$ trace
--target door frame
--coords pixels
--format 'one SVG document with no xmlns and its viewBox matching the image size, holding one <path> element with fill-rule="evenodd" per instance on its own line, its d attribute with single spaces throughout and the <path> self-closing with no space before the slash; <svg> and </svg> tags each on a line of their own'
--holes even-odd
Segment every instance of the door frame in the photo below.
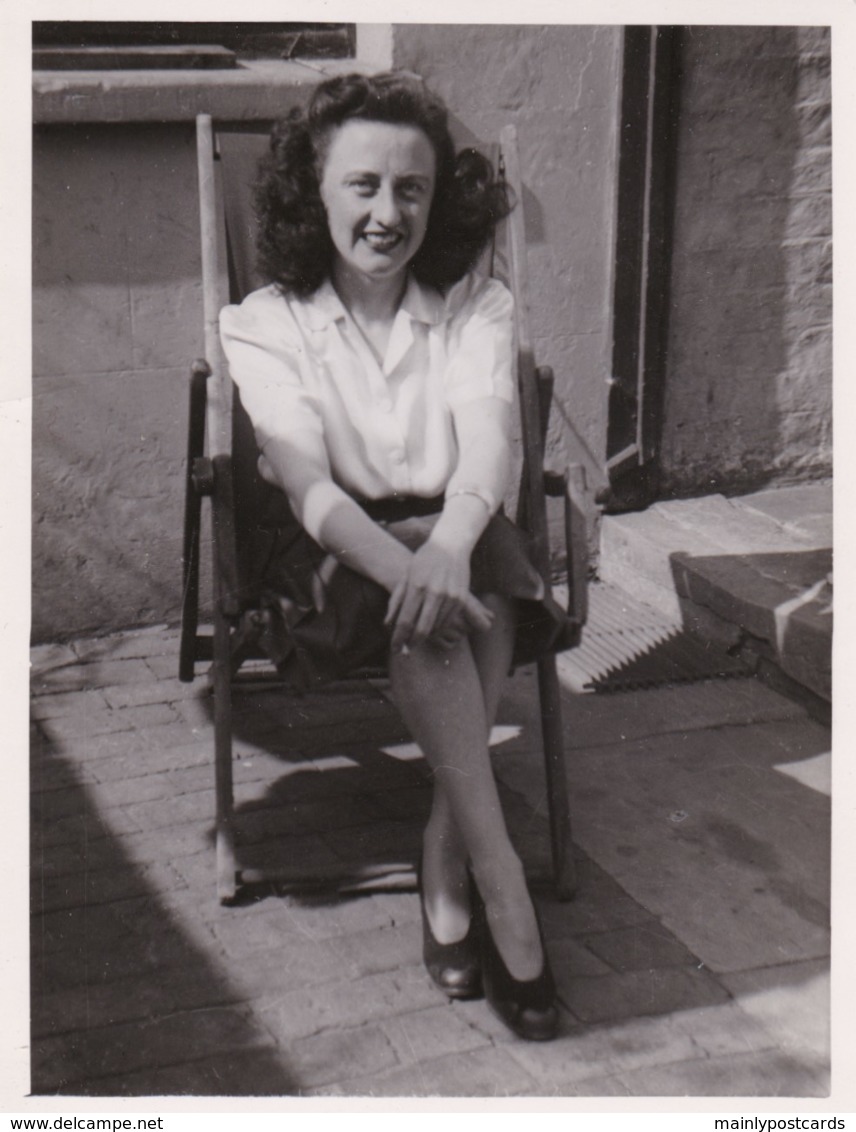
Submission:
<svg viewBox="0 0 856 1132">
<path fill-rule="evenodd" d="M 657 498 L 660 475 L 660 455 L 665 393 L 672 235 L 677 161 L 676 157 L 680 96 L 681 27 L 639 26 L 624 28 L 617 176 L 612 314 L 612 362 L 607 415 L 606 465 L 612 489 L 608 509 L 614 511 L 641 509 Z"/>
</svg>

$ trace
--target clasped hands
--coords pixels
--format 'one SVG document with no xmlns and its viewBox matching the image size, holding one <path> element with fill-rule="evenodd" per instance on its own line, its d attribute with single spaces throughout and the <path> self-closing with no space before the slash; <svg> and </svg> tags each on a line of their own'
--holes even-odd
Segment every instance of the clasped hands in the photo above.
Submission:
<svg viewBox="0 0 856 1132">
<path fill-rule="evenodd" d="M 444 546 L 429 538 L 413 555 L 406 575 L 391 592 L 385 624 L 392 627 L 392 652 L 406 652 L 411 647 L 427 641 L 449 650 L 473 630 L 485 631 L 491 628 L 494 615 L 470 591 L 470 555 L 468 550 Z"/>
</svg>

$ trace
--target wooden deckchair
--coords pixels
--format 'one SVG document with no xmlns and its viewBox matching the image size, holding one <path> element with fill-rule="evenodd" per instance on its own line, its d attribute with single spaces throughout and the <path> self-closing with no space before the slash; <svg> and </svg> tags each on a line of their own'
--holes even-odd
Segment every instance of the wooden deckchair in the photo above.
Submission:
<svg viewBox="0 0 856 1132">
<path fill-rule="evenodd" d="M 240 886 L 278 877 L 240 866 L 235 849 L 232 744 L 232 685 L 243 662 L 260 654 L 261 615 L 254 607 L 253 562 L 247 546 L 258 490 L 274 491 L 257 479 L 255 439 L 222 358 L 218 332 L 218 313 L 227 301 L 237 302 L 256 285 L 249 265 L 253 238 L 249 187 L 269 124 L 229 125 L 200 114 L 197 125 L 204 315 L 204 359 L 194 362 L 191 374 L 183 564 L 183 612 L 180 654 L 180 680 L 193 681 L 199 662 L 209 663 L 213 689 L 216 781 L 216 875 L 219 900 L 232 902 Z M 551 496 L 563 498 L 569 618 L 560 649 L 576 646 L 586 617 L 587 555 L 586 516 L 589 511 L 583 465 L 572 465 L 562 475 L 544 471 L 544 445 L 553 387 L 552 370 L 535 365 L 530 331 L 522 188 L 515 127 L 503 130 L 496 155 L 499 174 L 506 180 L 516 205 L 505 223 L 505 246 L 490 258 L 495 268 L 505 262 L 504 280 L 514 291 L 522 469 L 517 511 L 517 522 L 529 532 L 534 560 L 549 590 L 552 578 L 546 499 Z M 537 665 L 555 891 L 560 900 L 570 898 L 576 886 L 564 757 L 560 692 L 554 655 L 541 657 Z M 199 607 L 202 500 L 211 500 L 213 547 L 213 633 L 199 631 Z M 306 883 L 351 890 L 371 885 L 390 872 L 412 874 L 412 863 L 362 863 L 307 878 Z"/>
</svg>

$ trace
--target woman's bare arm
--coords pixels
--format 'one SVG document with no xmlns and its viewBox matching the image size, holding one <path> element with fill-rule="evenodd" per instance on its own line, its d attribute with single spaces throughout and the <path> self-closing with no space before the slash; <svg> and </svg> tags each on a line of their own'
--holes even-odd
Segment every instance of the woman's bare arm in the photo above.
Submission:
<svg viewBox="0 0 856 1132">
<path fill-rule="evenodd" d="M 335 555 L 339 561 L 391 591 L 406 576 L 412 553 L 371 519 L 361 507 L 330 479 L 326 455 L 312 437 L 303 441 L 290 438 L 273 438 L 265 445 L 263 458 L 277 483 L 285 491 L 295 516 L 307 532 L 326 550 Z"/>
<path fill-rule="evenodd" d="M 264 447 L 264 457 L 267 467 L 286 494 L 297 519 L 312 537 L 343 564 L 376 582 L 392 593 L 407 579 L 415 555 L 367 515 L 365 511 L 330 478 L 326 454 L 313 437 L 304 440 L 272 438 Z M 453 601 L 470 628 L 485 629 L 490 627 L 492 616 L 467 589 L 457 591 Z M 400 640 L 395 642 L 397 647 L 407 642 Z"/>
<path fill-rule="evenodd" d="M 454 621 L 455 608 L 469 592 L 471 555 L 492 514 L 481 495 L 465 491 L 470 487 L 499 503 L 507 487 L 510 464 L 510 406 L 498 397 L 476 399 L 458 408 L 454 416 L 459 453 L 458 464 L 447 488 L 444 509 L 427 542 L 414 554 L 406 574 L 392 591 L 388 620 L 394 622 L 393 647 L 420 642 L 439 634 L 450 644 L 470 627 Z"/>
<path fill-rule="evenodd" d="M 492 513 L 479 495 L 466 493 L 468 488 L 479 490 L 492 499 L 497 507 L 501 504 L 508 485 L 511 459 L 510 431 L 511 405 L 496 396 L 468 402 L 455 410 L 454 419 L 459 454 L 456 468 L 447 486 L 444 510 L 432 534 L 432 539 L 442 545 L 469 546 L 470 553 L 487 525 Z"/>
</svg>

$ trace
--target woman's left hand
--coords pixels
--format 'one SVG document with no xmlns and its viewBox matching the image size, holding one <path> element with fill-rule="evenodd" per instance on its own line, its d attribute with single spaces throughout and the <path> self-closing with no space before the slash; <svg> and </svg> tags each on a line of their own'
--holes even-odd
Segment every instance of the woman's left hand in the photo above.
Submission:
<svg viewBox="0 0 856 1132">
<path fill-rule="evenodd" d="M 449 648 L 470 628 L 487 630 L 492 623 L 492 614 L 469 591 L 470 574 L 469 553 L 466 549 L 452 549 L 429 540 L 414 553 L 407 576 L 392 592 L 385 623 L 394 626 L 392 641 L 393 652 L 432 639 Z"/>
</svg>

